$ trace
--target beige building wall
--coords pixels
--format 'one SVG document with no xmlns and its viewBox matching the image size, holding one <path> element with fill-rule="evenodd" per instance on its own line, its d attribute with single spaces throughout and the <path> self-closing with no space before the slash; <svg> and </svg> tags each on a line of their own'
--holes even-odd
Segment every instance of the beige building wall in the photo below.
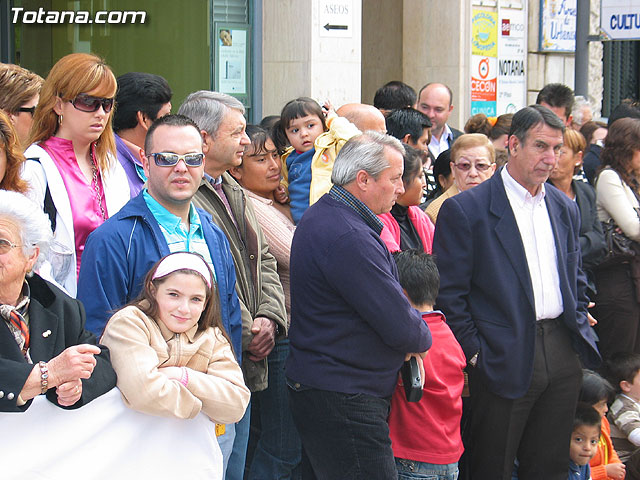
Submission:
<svg viewBox="0 0 640 480">
<path fill-rule="evenodd" d="M 359 101 L 361 94 L 361 51 L 362 23 L 361 0 L 337 0 L 337 3 L 349 4 L 350 12 L 349 36 L 343 37 L 327 37 L 322 30 L 320 9 L 331 3 L 326 0 L 263 0 L 263 101 L 262 108 L 263 116 L 279 114 L 286 102 L 300 96 L 308 96 L 322 102 L 329 99 L 336 107 L 348 102 Z"/>
<path fill-rule="evenodd" d="M 418 92 L 423 85 L 430 82 L 440 82 L 449 85 L 454 94 L 454 110 L 449 122 L 455 127 L 462 126 L 469 112 L 468 100 L 469 96 L 466 79 L 469 74 L 469 52 L 470 5 L 468 0 L 456 0 L 447 2 L 445 7 L 441 1 L 431 0 L 363 0 L 362 102 L 372 103 L 376 89 L 392 80 L 400 80 L 410 85 Z"/>
<path fill-rule="evenodd" d="M 297 97 L 310 94 L 311 76 L 311 43 L 312 3 L 308 1 L 288 0 L 263 0 L 263 103 L 262 108 L 263 116 L 272 115 L 278 115 L 286 102 Z"/>
<path fill-rule="evenodd" d="M 403 27 L 403 0 L 362 0 L 362 63 L 361 67 L 362 81 L 362 103 L 372 104 L 375 93 L 378 88 L 390 81 L 397 80 L 403 81 L 403 39 L 405 35 Z M 413 88 L 420 88 L 413 84 Z"/>
<path fill-rule="evenodd" d="M 470 26 L 470 0 L 452 0 L 445 3 L 437 0 L 404 0 L 403 14 L 404 24 L 403 61 L 404 81 L 418 90 L 427 83 L 434 82 L 443 83 L 449 86 L 453 93 L 453 109 L 448 123 L 456 128 L 462 128 L 470 110 L 469 100 Z"/>
</svg>

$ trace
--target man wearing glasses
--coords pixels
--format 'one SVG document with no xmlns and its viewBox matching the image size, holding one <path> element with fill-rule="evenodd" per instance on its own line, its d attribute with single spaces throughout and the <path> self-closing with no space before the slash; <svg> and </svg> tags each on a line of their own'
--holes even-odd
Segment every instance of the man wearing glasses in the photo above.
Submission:
<svg viewBox="0 0 640 480">
<path fill-rule="evenodd" d="M 471 479 L 511 479 L 516 457 L 519 463 L 518 476 L 521 480 L 535 479 L 558 480 L 567 478 L 573 417 L 582 379 L 581 360 L 586 368 L 594 368 L 601 361 L 587 319 L 586 279 L 581 269 L 579 237 L 580 217 L 577 205 L 555 188 L 544 184 L 555 165 L 563 140 L 564 124 L 554 113 L 545 107 L 535 105 L 521 110 L 514 115 L 508 139 L 509 159 L 507 165 L 485 182 L 444 202 L 436 228 L 433 248 L 442 280 L 437 303 L 467 357 L 472 415 Z"/>
<path fill-rule="evenodd" d="M 236 276 L 227 238 L 212 221 L 210 215 L 194 206 L 191 201 L 202 179 L 204 168 L 203 144 L 199 129 L 190 119 L 180 115 L 170 115 L 157 119 L 150 127 L 145 140 L 145 148 L 140 157 L 147 179 L 147 187 L 88 237 L 79 276 L 78 298 L 84 303 L 87 315 L 86 328 L 100 336 L 111 313 L 137 297 L 141 290 L 144 277 L 156 261 L 171 252 L 186 251 L 200 253 L 210 265 L 215 274 L 220 296 L 222 321 L 232 341 L 235 352 L 241 352 L 241 323 L 240 308 L 235 290 Z"/>
<path fill-rule="evenodd" d="M 201 129 L 206 148 L 205 175 L 194 198 L 194 204 L 208 212 L 227 237 L 236 268 L 237 288 L 242 314 L 243 335 L 242 346 L 242 368 L 247 386 L 253 393 L 260 392 L 260 396 L 252 395 L 252 401 L 258 402 L 268 396 L 272 402 L 263 405 L 275 405 L 285 393 L 283 368 L 267 367 L 267 362 L 279 360 L 281 366 L 287 353 L 283 345 L 279 345 L 274 354 L 270 356 L 277 338 L 282 341 L 286 336 L 287 324 L 283 290 L 279 279 L 275 257 L 270 252 L 250 199 L 227 170 L 241 165 L 246 146 L 250 145 L 242 103 L 233 97 L 217 92 L 202 90 L 190 94 L 180 108 L 179 113 L 193 119 Z M 243 479 L 250 424 L 250 411 L 236 425 L 227 425 L 225 435 L 219 438 L 225 464 L 226 480 Z M 257 478 L 266 478 L 276 471 L 278 477 L 288 477 L 300 457 L 294 446 L 290 458 L 281 458 L 282 450 L 275 448 L 279 439 L 273 439 L 266 445 L 260 440 L 255 453 Z M 262 425 L 264 430 L 269 430 L 265 422 L 275 423 L 271 431 L 281 431 L 281 424 L 277 422 L 283 409 L 275 411 L 265 406 L 265 420 Z M 268 375 L 274 385 L 268 389 Z"/>
</svg>

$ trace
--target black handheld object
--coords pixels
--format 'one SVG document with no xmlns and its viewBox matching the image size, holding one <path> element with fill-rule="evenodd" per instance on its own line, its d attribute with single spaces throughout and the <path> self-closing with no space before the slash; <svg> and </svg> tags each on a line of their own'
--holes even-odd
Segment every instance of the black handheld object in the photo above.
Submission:
<svg viewBox="0 0 640 480">
<path fill-rule="evenodd" d="M 406 396 L 408 402 L 417 402 L 421 399 L 423 391 L 422 389 L 420 372 L 416 357 L 412 357 L 407 361 L 405 361 L 401 369 L 402 379 Z"/>
</svg>

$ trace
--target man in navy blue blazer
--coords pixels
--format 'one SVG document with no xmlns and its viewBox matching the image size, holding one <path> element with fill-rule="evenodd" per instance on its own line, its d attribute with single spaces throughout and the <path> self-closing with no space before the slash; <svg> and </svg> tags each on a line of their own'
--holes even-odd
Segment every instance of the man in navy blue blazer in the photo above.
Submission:
<svg viewBox="0 0 640 480">
<path fill-rule="evenodd" d="M 510 479 L 515 457 L 519 460 L 519 480 L 535 479 L 558 480 L 567 478 L 573 416 L 581 382 L 581 359 L 585 366 L 594 367 L 601 361 L 587 318 L 586 280 L 581 268 L 579 241 L 579 212 L 577 206 L 555 188 L 544 183 L 555 164 L 563 139 L 564 124 L 546 107 L 535 105 L 521 110 L 514 115 L 508 143 L 510 156 L 507 165 L 486 182 L 447 200 L 441 209 L 435 231 L 434 250 L 441 276 L 441 288 L 437 302 L 463 349 L 469 363 L 472 418 L 471 479 Z"/>
</svg>

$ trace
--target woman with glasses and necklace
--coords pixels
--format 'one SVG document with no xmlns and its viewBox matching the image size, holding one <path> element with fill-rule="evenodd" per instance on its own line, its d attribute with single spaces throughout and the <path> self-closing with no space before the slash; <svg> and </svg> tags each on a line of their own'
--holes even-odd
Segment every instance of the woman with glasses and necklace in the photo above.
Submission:
<svg viewBox="0 0 640 480">
<path fill-rule="evenodd" d="M 65 56 L 54 65 L 43 85 L 29 138 L 31 145 L 24 154 L 27 159 L 24 170 L 24 177 L 30 185 L 29 195 L 41 206 L 50 218 L 55 241 L 47 262 L 40 271 L 42 275 L 62 286 L 74 298 L 77 291 L 77 277 L 87 236 L 122 207 L 130 198 L 126 174 L 116 157 L 116 150 L 112 127 L 112 113 L 117 84 L 111 69 L 99 57 L 89 54 L 76 53 Z"/>
<path fill-rule="evenodd" d="M 426 213 L 437 227 L 436 221 L 440 209 L 445 200 L 459 193 L 467 190 L 489 179 L 496 170 L 495 157 L 495 148 L 486 135 L 477 133 L 463 135 L 458 138 L 451 149 L 451 169 L 453 180 L 453 185 L 431 203 L 426 209 Z"/>
</svg>

